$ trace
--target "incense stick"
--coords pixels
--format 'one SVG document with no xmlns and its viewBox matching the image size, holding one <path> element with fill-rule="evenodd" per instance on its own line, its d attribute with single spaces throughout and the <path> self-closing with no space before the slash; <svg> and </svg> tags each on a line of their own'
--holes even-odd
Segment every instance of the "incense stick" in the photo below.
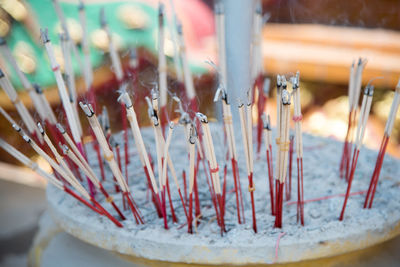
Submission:
<svg viewBox="0 0 400 267">
<path fill-rule="evenodd" d="M 240 186 L 240 182 L 239 173 L 237 170 L 237 155 L 235 139 L 232 120 L 231 106 L 228 100 L 228 95 L 225 89 L 221 83 L 220 83 L 219 87 L 216 92 L 214 99 L 214 103 L 220 99 L 221 99 L 222 105 L 222 111 L 224 123 L 224 128 L 227 139 L 228 149 L 229 158 L 231 159 L 232 169 L 234 182 L 236 199 L 236 203 L 238 222 L 240 225 L 242 222 L 242 217 L 244 223 L 244 213 L 242 197 L 241 191 L 239 190 Z M 240 210 L 242 206 L 242 215 Z"/>
<path fill-rule="evenodd" d="M 86 88 L 87 91 L 91 90 L 93 83 L 93 73 L 91 61 L 90 56 L 90 49 L 87 30 L 86 11 L 85 6 L 82 0 L 81 0 L 78 7 L 80 24 L 82 28 L 82 42 L 81 40 L 83 55 L 83 62 L 84 66 L 83 71 Z"/>
<path fill-rule="evenodd" d="M 165 37 L 164 26 L 164 5 L 160 2 L 158 12 L 158 67 L 159 79 L 160 105 L 160 112 L 161 118 L 159 118 L 164 132 L 165 124 L 167 120 L 167 112 L 166 108 L 167 98 L 167 66 L 164 48 Z"/>
<path fill-rule="evenodd" d="M 353 152 L 352 161 L 349 177 L 348 184 L 342 210 L 339 219 L 341 222 L 344 218 L 344 214 L 347 202 L 350 192 L 353 179 L 357 164 L 358 157 L 365 133 L 367 121 L 369 116 L 372 101 L 372 97 L 374 92 L 374 87 L 368 84 L 365 89 L 361 107 L 360 113 L 355 139 L 355 147 Z"/>
<path fill-rule="evenodd" d="M 185 42 L 183 34 L 182 26 L 180 23 L 177 27 L 178 36 L 179 48 L 182 66 L 183 70 L 186 95 L 189 101 L 191 109 L 195 112 L 197 111 L 196 94 L 194 87 L 194 85 L 191 71 L 188 63 Z"/>
<path fill-rule="evenodd" d="M 301 104 L 300 97 L 299 76 L 299 72 L 297 72 L 296 76 L 292 78 L 293 97 L 294 107 L 294 112 L 293 119 L 295 126 L 296 149 L 297 161 L 297 171 L 298 175 L 297 184 L 298 195 L 297 214 L 298 222 L 300 217 L 301 225 L 304 225 L 304 204 L 303 181 L 303 152 L 302 129 L 302 123 Z"/>
<path fill-rule="evenodd" d="M 33 90 L 33 86 L 32 85 L 29 81 L 26 76 L 21 70 L 18 65 L 10 49 L 7 44 L 6 40 L 0 37 L 0 51 L 7 61 L 12 67 L 16 73 L 24 88 L 28 93 L 34 105 L 34 106 L 40 117 L 43 121 L 47 119 L 47 113 L 37 92 L 37 91 Z"/>
<path fill-rule="evenodd" d="M 283 83 L 282 86 L 284 88 L 281 93 L 281 126 L 276 126 L 281 128 L 280 134 L 279 147 L 279 160 L 278 164 L 279 168 L 278 177 L 278 185 L 276 195 L 276 210 L 275 227 L 282 228 L 282 212 L 283 194 L 283 190 L 286 177 L 289 145 L 290 112 L 291 101 L 289 92 L 285 88 L 285 83 Z"/>
<path fill-rule="evenodd" d="M 103 132 L 102 133 L 101 127 L 98 120 L 96 116 L 91 108 L 91 105 L 83 104 L 81 101 L 79 104 L 87 117 L 90 125 L 102 150 L 107 163 L 116 179 L 120 187 L 123 192 L 124 197 L 127 199 L 135 219 L 138 224 L 143 222 L 137 207 L 135 206 L 134 201 L 129 189 L 123 176 L 120 169 L 119 169 L 113 153 L 110 149 Z"/>
<path fill-rule="evenodd" d="M 274 193 L 274 186 L 272 156 L 272 140 L 271 133 L 272 129 L 271 127 L 270 116 L 268 116 L 264 112 L 262 117 L 263 123 L 263 125 L 264 141 L 266 149 L 266 153 L 268 172 L 269 190 L 270 194 L 271 210 L 271 215 L 275 215 Z"/>
<path fill-rule="evenodd" d="M 17 93 L 15 89 L 7 77 L 1 69 L 0 70 L 0 85 L 16 108 L 18 113 L 28 130 L 30 134 L 39 138 L 40 142 L 44 142 L 38 130 L 35 125 L 35 123 L 31 115 L 25 106 L 19 98 Z"/>
<path fill-rule="evenodd" d="M 113 37 L 109 28 L 107 21 L 106 22 L 105 9 L 101 7 L 100 14 L 100 24 L 102 28 L 106 33 L 108 40 L 108 45 L 109 51 L 114 73 L 115 73 L 118 83 L 122 82 L 123 78 L 123 71 L 121 62 L 116 49 L 115 46 L 114 42 Z"/>
<path fill-rule="evenodd" d="M 170 0 L 169 2 L 170 4 L 170 8 L 172 20 L 173 21 L 168 24 L 169 25 L 169 29 L 172 35 L 174 52 L 173 54 L 173 58 L 175 71 L 177 77 L 177 81 L 182 82 L 183 78 L 182 74 L 181 61 L 181 55 L 182 51 L 180 46 L 179 44 L 178 29 L 178 25 L 176 13 L 174 4 L 174 0 Z"/>
<path fill-rule="evenodd" d="M 372 206 L 381 170 L 386 150 L 393 128 L 400 102 L 400 79 L 396 87 L 395 92 L 389 114 L 386 122 L 383 139 L 382 138 L 381 146 L 377 158 L 373 174 L 371 178 L 369 187 L 366 196 L 364 204 L 364 208 L 371 208 Z"/>
<path fill-rule="evenodd" d="M 216 194 L 218 203 L 219 205 L 218 210 L 219 208 L 219 214 L 218 219 L 221 230 L 221 236 L 225 232 L 224 213 L 223 207 L 224 207 L 220 182 L 219 172 L 219 168 L 218 164 L 216 160 L 215 152 L 213 143 L 210 129 L 207 118 L 204 114 L 197 112 L 196 116 L 201 123 L 202 128 L 204 136 L 204 146 L 206 147 L 205 151 L 206 153 L 206 157 L 209 163 L 211 176 L 213 182 L 214 190 Z"/>
</svg>

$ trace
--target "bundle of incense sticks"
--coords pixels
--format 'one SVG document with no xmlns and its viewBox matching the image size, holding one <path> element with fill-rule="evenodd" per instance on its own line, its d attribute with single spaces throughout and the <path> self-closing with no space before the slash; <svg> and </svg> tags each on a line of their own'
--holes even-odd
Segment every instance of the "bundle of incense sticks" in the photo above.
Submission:
<svg viewBox="0 0 400 267">
<path fill-rule="evenodd" d="M 38 129 L 44 140 L 56 158 L 57 162 L 52 159 L 45 151 L 30 138 L 2 108 L 0 108 L 2 114 L 13 127 L 34 150 L 49 163 L 52 168 L 62 177 L 62 180 L 58 179 L 51 175 L 46 173 L 42 170 L 34 163 L 21 153 L 11 146 L 4 142 L 1 142 L 1 146 L 8 152 L 24 164 L 36 171 L 39 174 L 47 179 L 58 188 L 63 190 L 96 212 L 107 217 L 118 227 L 122 227 L 122 224 L 109 213 L 92 197 L 88 193 L 71 171 L 65 162 L 62 156 L 60 156 L 48 137 L 45 133 L 40 123 L 38 125 Z M 81 196 L 78 195 L 68 187 L 68 185 L 73 187 Z M 93 205 L 86 201 L 85 198 L 94 204 Z M 121 219 L 125 219 L 121 213 Z"/>
<path fill-rule="evenodd" d="M 135 219 L 136 223 L 143 223 L 140 213 L 134 201 L 129 188 L 126 183 L 126 181 L 123 176 L 120 170 L 112 152 L 101 128 L 101 126 L 90 104 L 85 104 L 81 102 L 79 104 L 87 117 L 90 125 L 95 136 L 103 152 L 106 161 L 110 169 L 117 181 L 123 193 L 123 197 L 126 199 L 133 214 Z"/>
<path fill-rule="evenodd" d="M 356 67 L 354 61 L 350 68 L 350 73 L 348 89 L 349 105 L 348 126 L 346 135 L 344 143 L 343 151 L 340 163 L 340 176 L 341 178 L 345 177 L 347 182 L 349 180 L 351 155 L 351 152 L 353 144 L 352 142 L 356 123 L 357 113 L 358 108 L 361 89 L 362 77 L 363 71 L 367 63 L 367 59 L 359 58 Z"/>
<path fill-rule="evenodd" d="M 339 219 L 341 221 L 343 220 L 346 207 L 350 192 L 353 179 L 357 164 L 359 154 L 363 141 L 365 133 L 367 123 L 371 107 L 373 94 L 374 92 L 374 88 L 372 85 L 368 84 L 365 89 L 361 107 L 360 112 L 355 139 L 355 145 L 352 156 L 351 162 L 351 166 L 348 180 L 348 184 L 342 210 Z"/>
<path fill-rule="evenodd" d="M 377 186 L 386 150 L 393 128 L 400 101 L 400 79 L 396 87 L 394 97 L 385 127 L 384 134 L 378 154 L 373 174 L 372 175 L 370 183 L 365 200 L 364 204 L 364 208 L 372 208 L 373 201 Z"/>
<path fill-rule="evenodd" d="M 224 208 L 225 206 L 223 201 L 221 188 L 220 181 L 219 170 L 219 166 L 216 160 L 215 151 L 212 138 L 210 129 L 208 119 L 204 114 L 198 112 L 196 115 L 200 122 L 201 122 L 201 126 L 203 134 L 203 142 L 205 149 L 205 155 L 209 165 L 211 179 L 214 192 L 216 195 L 218 205 L 216 207 L 216 212 L 218 223 L 221 229 L 221 235 L 226 231 L 225 228 L 224 216 L 225 212 Z"/>
<path fill-rule="evenodd" d="M 276 207 L 275 227 L 280 228 L 282 227 L 282 216 L 283 194 L 285 179 L 286 181 L 289 146 L 290 113 L 291 97 L 289 93 L 286 89 L 286 83 L 281 83 L 283 88 L 279 94 L 280 96 L 279 102 L 277 103 L 280 115 L 280 120 L 277 126 L 280 130 L 279 131 L 279 135 L 277 135 L 278 155 L 276 163 L 277 174 L 276 195 L 275 203 Z M 285 79 L 282 81 L 286 82 Z"/>
<path fill-rule="evenodd" d="M 239 113 L 241 129 L 242 136 L 243 140 L 247 171 L 249 183 L 249 189 L 251 200 L 252 209 L 253 229 L 255 233 L 257 233 L 256 212 L 255 207 L 254 196 L 255 186 L 253 180 L 253 172 L 254 168 L 253 163 L 253 146 L 252 135 L 253 137 L 252 128 L 252 101 L 251 103 L 250 89 L 248 92 L 248 101 L 246 106 L 241 102 L 239 102 Z"/>
<path fill-rule="evenodd" d="M 159 107 L 158 101 L 159 97 L 157 92 L 153 90 L 152 93 L 152 99 L 145 97 L 148 104 L 148 114 L 154 131 L 156 146 L 157 158 L 157 162 L 159 181 L 161 205 L 163 211 L 164 225 L 165 228 L 168 229 L 166 209 L 166 197 L 165 193 L 169 194 L 168 195 L 169 203 L 173 222 L 177 222 L 170 191 L 169 182 L 167 177 L 164 178 L 162 177 L 164 165 L 167 164 L 175 181 L 178 189 L 179 187 L 177 180 L 176 172 L 174 166 L 168 152 L 164 150 L 169 148 L 168 147 L 162 133 L 158 107 Z M 172 133 L 171 129 L 169 133 Z"/>
<path fill-rule="evenodd" d="M 245 222 L 244 209 L 240 180 L 239 174 L 238 161 L 234 131 L 232 119 L 232 113 L 230 104 L 227 92 L 221 83 L 216 92 L 214 99 L 214 102 L 221 100 L 222 102 L 222 109 L 224 129 L 227 141 L 228 147 L 228 156 L 231 161 L 231 164 L 234 182 L 236 199 L 236 203 L 238 222 L 240 224 Z"/>
</svg>

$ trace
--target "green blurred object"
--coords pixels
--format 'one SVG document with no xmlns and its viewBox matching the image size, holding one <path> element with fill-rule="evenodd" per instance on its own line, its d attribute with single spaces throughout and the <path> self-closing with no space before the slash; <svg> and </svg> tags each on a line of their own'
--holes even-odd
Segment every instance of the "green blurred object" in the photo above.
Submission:
<svg viewBox="0 0 400 267">
<path fill-rule="evenodd" d="M 113 33 L 121 37 L 121 46 L 122 50 L 132 47 L 144 47 L 153 53 L 156 53 L 157 35 L 157 10 L 151 6 L 142 2 L 124 1 L 93 3 L 85 4 L 87 20 L 88 39 L 89 39 L 92 63 L 95 68 L 102 64 L 106 54 L 93 45 L 92 36 L 93 32 L 100 29 L 99 14 L 101 7 L 105 8 L 107 20 L 110 28 Z M 7 42 L 14 55 L 19 42 L 23 42 L 32 51 L 36 66 L 35 71 L 27 75 L 30 81 L 38 83 L 44 87 L 47 87 L 54 84 L 55 82 L 48 60 L 38 35 L 36 40 L 32 40 L 25 27 L 21 23 L 14 21 L 12 27 L 10 34 L 6 37 Z M 60 23 L 56 14 L 51 0 L 36 0 L 28 2 L 41 28 L 49 28 L 49 37 L 53 44 L 59 46 L 59 39 L 58 35 L 60 27 Z M 136 9 L 146 17 L 146 23 L 143 28 L 129 29 L 119 15 L 119 10 L 125 6 Z M 78 4 L 60 2 L 61 7 L 67 20 L 72 19 L 79 24 Z M 11 75 L 11 79 L 13 83 L 19 90 L 23 87 L 12 68 L 6 68 Z M 198 63 L 190 65 L 194 73 L 204 73 L 204 67 L 200 67 Z M 80 75 L 81 71 L 72 54 L 74 71 Z M 80 44 L 77 44 L 80 50 Z M 78 52 L 82 55 L 82 51 Z"/>
</svg>

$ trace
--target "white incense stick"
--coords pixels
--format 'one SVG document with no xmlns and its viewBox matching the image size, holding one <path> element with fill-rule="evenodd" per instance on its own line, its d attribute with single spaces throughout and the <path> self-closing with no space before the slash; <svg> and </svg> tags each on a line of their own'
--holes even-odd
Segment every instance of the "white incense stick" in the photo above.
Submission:
<svg viewBox="0 0 400 267">
<path fill-rule="evenodd" d="M 70 50 L 69 42 L 70 42 L 69 38 L 65 33 L 59 35 L 60 41 L 60 45 L 61 47 L 64 60 L 64 65 L 65 83 L 68 89 L 69 97 L 69 99 L 73 108 L 74 116 L 77 123 L 77 127 L 79 132 L 79 135 L 82 136 L 82 129 L 77 109 L 77 94 L 75 84 L 75 76 L 74 71 L 72 65 Z"/>
<path fill-rule="evenodd" d="M 86 15 L 85 6 L 82 0 L 81 0 L 79 4 L 79 17 L 83 35 L 81 45 L 82 43 L 83 59 L 84 68 L 83 70 L 86 88 L 86 90 L 89 90 L 93 84 L 93 71 L 90 56 L 90 49 L 88 37 L 87 26 Z"/>
<path fill-rule="evenodd" d="M 227 86 L 227 76 L 226 55 L 225 34 L 225 20 L 224 7 L 222 1 L 218 1 L 215 3 L 214 10 L 215 15 L 216 31 L 217 41 L 218 55 L 218 59 L 221 72 L 222 80 L 223 84 Z"/>
<path fill-rule="evenodd" d="M 245 156 L 246 161 L 247 175 L 250 175 L 251 171 L 250 161 L 249 154 L 249 149 L 248 145 L 249 145 L 247 134 L 247 126 L 245 116 L 245 107 L 243 103 L 239 103 L 238 110 L 239 108 L 239 114 L 241 129 L 242 136 L 244 148 Z"/>
<path fill-rule="evenodd" d="M 216 194 L 221 194 L 221 189 L 218 164 L 216 160 L 214 147 L 210 130 L 207 117 L 203 114 L 198 112 L 196 115 L 199 119 L 201 123 L 203 131 L 204 137 L 204 143 L 207 148 L 206 151 L 206 158 L 208 159 L 210 166 L 212 178 L 214 182 L 214 190 Z"/>
<path fill-rule="evenodd" d="M 59 18 L 61 25 L 62 29 L 67 36 L 69 37 L 69 46 L 70 46 L 79 65 L 80 66 L 82 66 L 82 63 L 79 55 L 78 50 L 75 43 L 70 37 L 71 37 L 67 23 L 63 12 L 61 8 L 58 0 L 52 0 L 53 2 L 54 8 L 58 18 Z"/>
<path fill-rule="evenodd" d="M 30 138 L 27 136 L 17 124 L 13 124 L 13 128 L 19 133 L 20 133 L 24 140 L 29 144 L 30 144 L 33 149 L 50 164 L 51 167 L 58 173 L 72 186 L 87 199 L 91 199 L 88 193 L 84 187 L 78 182 L 77 181 L 75 177 L 71 177 L 66 171 L 65 169 L 58 164 L 45 152 Z"/>
<path fill-rule="evenodd" d="M 105 15 L 105 10 L 103 7 L 100 11 L 100 22 L 102 29 L 106 32 L 108 39 L 109 51 L 114 72 L 118 81 L 121 82 L 123 79 L 123 71 L 121 61 L 115 46 L 113 39 L 113 37 L 107 23 Z"/>
<path fill-rule="evenodd" d="M 194 180 L 195 174 L 195 147 L 196 139 L 197 139 L 192 130 L 190 134 L 190 136 L 188 140 L 189 144 L 189 193 L 190 195 L 193 191 Z"/>
<path fill-rule="evenodd" d="M 173 131 L 174 127 L 174 123 L 172 122 L 170 122 L 168 136 L 167 134 L 167 139 L 164 147 L 163 158 L 166 159 L 168 158 L 168 151 L 171 141 Z M 164 187 L 166 185 L 167 171 L 168 160 L 164 160 L 163 164 L 162 173 L 162 183 Z"/>
<path fill-rule="evenodd" d="M 391 107 L 388 118 L 386 123 L 385 130 L 385 134 L 388 136 L 390 136 L 392 132 L 396 116 L 399 107 L 400 101 L 400 79 L 396 87 L 395 93 Z"/>
<path fill-rule="evenodd" d="M 185 86 L 186 93 L 189 100 L 189 101 L 195 98 L 196 97 L 191 70 L 190 69 L 187 58 L 186 47 L 181 24 L 179 24 L 177 28 L 178 36 L 178 41 L 180 45 L 179 47 L 181 60 L 183 69 Z"/>
<path fill-rule="evenodd" d="M 159 5 L 158 24 L 159 29 L 158 34 L 158 65 L 159 79 L 160 101 L 160 105 L 161 107 L 165 107 L 167 102 L 167 66 L 164 48 L 165 37 L 164 28 L 164 5 L 160 3 Z"/>
<path fill-rule="evenodd" d="M 5 75 L 1 69 L 0 72 L 0 85 L 6 93 L 9 98 L 16 108 L 20 116 L 28 130 L 30 134 L 31 134 L 35 133 L 40 140 L 42 141 L 41 135 L 40 134 L 31 115 L 25 106 L 20 100 L 16 91 L 9 80 Z"/>
<path fill-rule="evenodd" d="M 9 64 L 10 64 L 16 73 L 24 88 L 28 93 L 41 119 L 44 120 L 47 118 L 47 114 L 45 110 L 41 104 L 41 102 L 40 98 L 37 93 L 33 88 L 31 84 L 24 73 L 22 72 L 17 63 L 14 57 L 5 40 L 6 39 L 4 39 L 0 37 L 0 50 L 2 54 L 6 59 Z"/>
<path fill-rule="evenodd" d="M 47 54 L 50 61 L 51 67 L 55 77 L 57 85 L 60 98 L 64 108 L 71 131 L 74 140 L 77 144 L 81 143 L 81 136 L 79 130 L 78 122 L 77 122 L 73 107 L 70 101 L 67 91 L 60 69 L 60 65 L 57 63 L 52 45 L 48 36 L 47 29 L 45 30 L 41 30 L 41 37 L 43 42 L 46 49 Z"/>
<path fill-rule="evenodd" d="M 283 125 L 281 135 L 280 152 L 281 150 L 281 168 L 280 166 L 281 171 L 281 175 L 279 179 L 281 183 L 284 183 L 285 181 L 287 170 L 288 153 L 290 141 L 289 143 L 290 114 L 290 95 L 286 89 L 282 89 L 282 106 L 283 104 L 282 113 L 282 123 Z"/>
<path fill-rule="evenodd" d="M 130 124 L 131 128 L 134 138 L 135 144 L 139 154 L 139 157 L 141 161 L 143 166 L 146 166 L 153 188 L 156 194 L 158 194 L 158 189 L 153 170 L 151 166 L 143 139 L 137 119 L 136 113 L 135 113 L 132 102 L 127 92 L 123 92 L 120 96 L 119 100 L 123 102 L 127 110 L 127 118 Z"/>
<path fill-rule="evenodd" d="M 44 110 L 46 114 L 47 118 L 48 121 L 53 125 L 57 124 L 57 120 L 53 111 L 50 105 L 41 88 L 38 84 L 34 83 L 33 86 L 40 100 L 40 104 L 41 106 Z"/>
<path fill-rule="evenodd" d="M 371 107 L 373 94 L 374 92 L 374 87 L 371 85 L 367 85 L 365 89 L 364 94 L 363 100 L 360 112 L 359 120 L 355 139 L 355 144 L 358 151 L 361 147 L 365 133 L 367 121 L 368 119 Z"/>
<path fill-rule="evenodd" d="M 114 157 L 114 153 L 111 150 L 102 130 L 98 120 L 93 110 L 92 109 L 90 104 L 84 104 L 80 101 L 80 106 L 85 113 L 87 117 L 91 127 L 102 150 L 105 158 L 112 172 L 123 192 L 130 192 L 129 188 L 122 174 Z"/>
<path fill-rule="evenodd" d="M 62 190 L 63 190 L 63 184 L 52 175 L 46 172 L 38 166 L 38 164 L 32 161 L 26 156 L 9 144 L 2 139 L 0 137 L 0 147 L 1 147 L 11 155 L 26 166 L 28 167 L 37 173 L 58 188 Z"/>
<path fill-rule="evenodd" d="M 97 188 L 100 188 L 100 182 L 98 178 L 96 176 L 91 168 L 86 168 L 88 167 L 84 165 L 82 161 L 78 159 L 78 158 L 66 145 L 62 145 L 61 147 L 63 150 L 64 155 L 68 156 L 84 173 Z"/>
<path fill-rule="evenodd" d="M 174 52 L 173 55 L 174 65 L 177 78 L 177 80 L 181 82 L 183 80 L 182 73 L 180 57 L 182 50 L 180 49 L 179 40 L 177 29 L 178 24 L 177 19 L 174 3 L 174 0 L 170 0 L 170 8 L 172 20 L 173 21 L 168 24 L 170 26 L 169 28 L 172 35 Z"/>
<path fill-rule="evenodd" d="M 302 131 L 302 120 L 301 107 L 300 96 L 299 77 L 299 73 L 298 71 L 296 77 L 293 77 L 292 82 L 293 95 L 294 109 L 294 114 L 293 118 L 295 125 L 296 148 L 296 153 L 298 158 L 302 158 L 303 156 L 303 152 Z"/>
<path fill-rule="evenodd" d="M 355 73 L 354 83 L 354 87 L 353 103 L 353 109 L 355 109 L 358 107 L 358 103 L 361 91 L 362 77 L 363 71 L 367 63 L 367 59 L 359 58 L 357 66 Z"/>
</svg>

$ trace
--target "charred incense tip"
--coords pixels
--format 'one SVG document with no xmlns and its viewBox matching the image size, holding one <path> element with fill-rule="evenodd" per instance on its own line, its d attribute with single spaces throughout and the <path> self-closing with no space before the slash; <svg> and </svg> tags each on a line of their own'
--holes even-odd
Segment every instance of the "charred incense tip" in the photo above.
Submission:
<svg viewBox="0 0 400 267">
<path fill-rule="evenodd" d="M 221 84 L 218 86 L 218 90 L 217 88 L 213 101 L 216 102 L 220 100 L 221 99 L 225 99 L 225 94 L 226 96 L 224 89 Z"/>
<path fill-rule="evenodd" d="M 367 85 L 364 91 L 364 94 L 368 96 L 373 96 L 374 92 L 374 86 L 372 85 Z"/>
<path fill-rule="evenodd" d="M 163 25 L 164 15 L 164 5 L 163 3 L 159 3 L 158 12 L 159 21 L 159 25 L 161 26 Z"/>
<path fill-rule="evenodd" d="M 177 21 L 177 25 L 176 28 L 178 35 L 181 35 L 179 36 L 183 35 L 183 27 L 181 22 L 179 21 Z"/>
<path fill-rule="evenodd" d="M 43 43 L 44 44 L 48 42 L 50 42 L 50 40 L 48 36 L 48 28 L 43 28 L 45 29 L 40 29 L 40 36 Z"/>
<path fill-rule="evenodd" d="M 45 132 L 41 123 L 39 122 L 38 121 L 37 126 L 39 131 L 43 136 L 45 133 Z"/>
<path fill-rule="evenodd" d="M 265 78 L 264 81 L 263 86 L 263 90 L 264 94 L 268 96 L 269 94 L 271 81 L 270 78 Z"/>
<path fill-rule="evenodd" d="M 126 108 L 129 108 L 133 106 L 133 105 L 128 93 L 126 92 L 124 92 L 119 96 L 118 101 L 124 104 Z"/>
<path fill-rule="evenodd" d="M 12 125 L 13 129 L 19 133 L 23 132 L 22 131 L 21 127 L 18 125 L 14 123 Z"/>
<path fill-rule="evenodd" d="M 196 116 L 200 121 L 200 122 L 204 123 L 208 123 L 208 119 L 207 116 L 199 112 L 198 113 L 197 111 Z"/>
<path fill-rule="evenodd" d="M 215 14 L 220 15 L 222 15 L 224 13 L 223 8 L 223 7 L 222 3 L 218 2 L 214 5 L 214 10 Z"/>
<path fill-rule="evenodd" d="M 119 147 L 119 143 L 117 142 L 113 136 L 110 136 L 109 141 L 111 146 L 114 147 Z"/>
<path fill-rule="evenodd" d="M 243 101 L 239 98 L 237 100 L 238 104 L 238 108 L 242 108 L 244 105 Z"/>
<path fill-rule="evenodd" d="M 62 149 L 64 155 L 67 155 L 69 150 L 68 146 L 64 144 L 60 144 L 62 143 L 60 141 L 59 145 Z"/>
<path fill-rule="evenodd" d="M 197 136 L 197 133 L 195 128 L 193 124 L 192 123 L 190 129 L 190 133 L 189 140 L 188 140 L 191 144 L 195 144 Z"/>
<path fill-rule="evenodd" d="M 158 99 L 159 95 L 157 90 L 152 89 L 151 92 L 152 100 L 154 100 Z"/>
<path fill-rule="evenodd" d="M 296 74 L 296 75 L 292 77 L 291 76 L 292 89 L 295 90 L 298 88 L 299 88 L 299 76 L 300 74 L 298 70 Z"/>
<path fill-rule="evenodd" d="M 258 1 L 256 5 L 255 12 L 256 14 L 261 15 L 262 13 L 262 8 L 261 1 Z"/>
<path fill-rule="evenodd" d="M 27 135 L 23 135 L 22 138 L 28 143 L 32 142 L 31 141 L 31 140 Z"/>
<path fill-rule="evenodd" d="M 175 125 L 174 122 L 171 121 L 169 124 L 169 128 L 172 129 L 173 129 Z"/>
<path fill-rule="evenodd" d="M 284 89 L 282 92 L 282 104 L 285 105 L 290 105 L 291 103 L 291 99 L 290 95 L 288 91 Z"/>
<path fill-rule="evenodd" d="M 154 125 L 154 126 L 158 126 L 159 124 L 157 117 L 154 115 L 153 114 L 150 118 L 152 122 Z"/>
<path fill-rule="evenodd" d="M 104 28 L 107 26 L 106 16 L 105 15 L 105 10 L 103 6 L 100 10 L 99 16 L 100 22 L 101 27 Z"/>
<path fill-rule="evenodd" d="M 131 48 L 130 50 L 129 48 L 129 57 L 131 61 L 133 60 L 137 60 L 137 52 L 135 48 Z"/>
<path fill-rule="evenodd" d="M 43 92 L 43 91 L 40 86 L 39 84 L 35 83 L 32 84 L 32 85 L 34 89 L 37 94 L 42 94 Z"/>
<path fill-rule="evenodd" d="M 85 8 L 85 6 L 82 0 L 80 0 L 78 5 L 78 9 L 79 11 L 83 11 Z"/>
<path fill-rule="evenodd" d="M 279 89 L 282 85 L 282 80 L 280 75 L 278 73 L 277 78 L 277 83 L 276 81 L 277 86 L 278 91 Z"/>
<path fill-rule="evenodd" d="M 60 133 L 63 134 L 65 133 L 65 130 L 63 126 L 59 123 L 57 123 L 56 126 Z"/>
<path fill-rule="evenodd" d="M 284 89 L 288 88 L 287 87 L 287 83 L 286 78 L 283 74 L 281 77 L 282 87 Z"/>
<path fill-rule="evenodd" d="M 2 37 L 0 37 L 0 45 L 6 45 L 6 40 Z"/>
<path fill-rule="evenodd" d="M 4 77 L 5 77 L 5 75 L 3 71 L 2 70 L 1 68 L 0 70 L 0 79 Z"/>
<path fill-rule="evenodd" d="M 271 129 L 270 120 L 270 116 L 265 114 L 264 112 L 261 117 L 261 118 L 263 122 L 263 128 L 270 131 Z"/>
<path fill-rule="evenodd" d="M 80 101 L 79 104 L 81 108 L 84 112 L 87 117 L 91 117 L 95 114 L 94 113 L 91 109 L 88 104 L 84 104 L 84 103 Z"/>
</svg>

